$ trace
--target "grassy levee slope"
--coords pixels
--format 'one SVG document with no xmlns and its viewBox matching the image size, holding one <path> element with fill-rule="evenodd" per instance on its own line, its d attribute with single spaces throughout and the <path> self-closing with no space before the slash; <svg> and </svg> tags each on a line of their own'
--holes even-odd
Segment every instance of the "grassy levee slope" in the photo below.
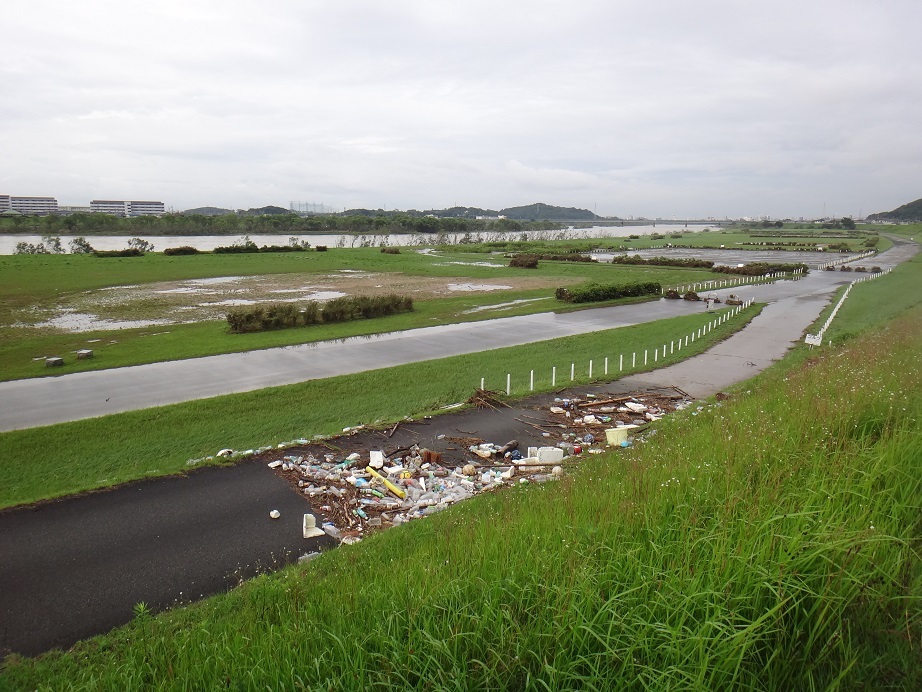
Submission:
<svg viewBox="0 0 922 692">
<path fill-rule="evenodd" d="M 619 365 L 618 355 L 641 351 L 636 372 L 654 367 L 652 352 L 648 368 L 642 366 L 643 349 L 653 349 L 703 326 L 726 309 L 711 315 L 700 313 L 636 326 L 441 359 L 332 378 L 26 430 L 0 433 L 0 508 L 105 487 L 145 477 L 183 472 L 189 459 L 212 455 L 224 447 L 243 450 L 319 434 L 332 435 L 347 425 L 392 421 L 434 410 L 444 404 L 466 400 L 484 377 L 488 387 L 505 387 L 506 373 L 513 374 L 517 393 L 526 393 L 530 369 L 536 369 L 535 390 L 550 391 L 552 366 L 559 371 L 558 387 L 568 380 L 571 363 L 578 363 L 577 382 L 587 382 L 589 359 L 595 359 L 594 379 L 600 379 L 604 357 L 610 357 L 611 380 Z M 754 306 L 679 351 L 658 359 L 657 366 L 672 363 L 706 349 L 744 326 L 760 309 Z"/>
<path fill-rule="evenodd" d="M 590 459 L 562 481 L 499 491 L 287 569 L 190 607 L 141 618 L 112 633 L 33 660 L 8 659 L 0 680 L 11 688 L 164 689 L 264 688 L 357 689 L 921 689 L 922 681 L 922 469 L 922 309 L 918 305 L 888 324 L 829 349 L 799 351 L 718 403 L 685 411 L 659 423 L 656 432 L 630 449 Z"/>
</svg>

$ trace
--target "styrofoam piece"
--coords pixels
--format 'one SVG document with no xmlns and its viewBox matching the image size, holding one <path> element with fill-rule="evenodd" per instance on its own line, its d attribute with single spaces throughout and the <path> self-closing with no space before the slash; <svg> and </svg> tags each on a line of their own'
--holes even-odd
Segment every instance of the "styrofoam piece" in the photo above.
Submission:
<svg viewBox="0 0 922 692">
<path fill-rule="evenodd" d="M 313 514 L 305 513 L 303 519 L 303 537 L 306 539 L 319 536 L 324 535 L 325 531 L 316 525 L 316 519 Z"/>
<path fill-rule="evenodd" d="M 280 517 L 280 513 L 278 510 L 274 509 L 272 510 L 271 510 L 269 514 L 270 518 L 275 519 L 281 518 Z"/>
<path fill-rule="evenodd" d="M 282 465 L 282 460 L 276 460 L 267 464 L 268 467 L 273 469 L 278 467 Z"/>
<path fill-rule="evenodd" d="M 370 461 L 369 465 L 374 468 L 379 469 L 383 467 L 385 458 L 383 451 L 375 450 L 371 450 L 369 453 L 370 457 Z"/>
<path fill-rule="evenodd" d="M 539 463 L 546 464 L 556 464 L 563 460 L 563 450 L 557 447 L 542 447 L 538 449 L 537 459 Z"/>
</svg>

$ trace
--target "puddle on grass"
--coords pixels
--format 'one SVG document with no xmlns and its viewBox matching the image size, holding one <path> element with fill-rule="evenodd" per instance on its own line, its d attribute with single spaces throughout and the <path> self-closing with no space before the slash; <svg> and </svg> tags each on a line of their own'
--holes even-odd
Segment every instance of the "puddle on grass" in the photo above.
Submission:
<svg viewBox="0 0 922 692">
<path fill-rule="evenodd" d="M 459 292 L 487 292 L 514 289 L 522 290 L 553 289 L 561 280 L 544 277 L 503 277 L 509 284 L 469 283 L 463 275 L 454 277 L 408 276 L 401 273 L 370 272 L 356 269 L 343 269 L 331 274 L 296 273 L 252 276 L 227 276 L 119 286 L 65 295 L 53 304 L 30 307 L 21 311 L 12 327 L 74 333 L 98 330 L 115 330 L 225 319 L 229 308 L 259 304 L 320 302 L 350 295 L 378 296 L 392 293 L 410 295 L 417 299 L 439 298 Z M 452 263 L 479 266 L 503 266 L 478 261 Z M 502 306 L 485 306 L 482 310 L 500 310 Z"/>
<path fill-rule="evenodd" d="M 261 277 L 228 276 L 224 276 L 222 277 L 212 277 L 186 280 L 182 283 L 197 285 L 214 285 L 239 282 L 243 280 L 259 280 Z"/>
<path fill-rule="evenodd" d="M 507 265 L 482 261 L 475 262 L 453 261 L 445 262 L 437 263 L 433 266 L 443 266 L 456 265 L 480 267 L 493 268 L 502 268 Z"/>
<path fill-rule="evenodd" d="M 447 284 L 447 289 L 450 291 L 462 291 L 466 292 L 483 291 L 508 290 L 513 286 L 503 285 L 479 284 L 466 283 Z"/>
<path fill-rule="evenodd" d="M 52 328 L 70 332 L 84 332 L 104 330 L 113 330 L 175 324 L 177 320 L 163 319 L 137 320 L 116 320 L 102 319 L 96 315 L 84 313 L 65 313 L 33 326 L 41 328 Z"/>
</svg>

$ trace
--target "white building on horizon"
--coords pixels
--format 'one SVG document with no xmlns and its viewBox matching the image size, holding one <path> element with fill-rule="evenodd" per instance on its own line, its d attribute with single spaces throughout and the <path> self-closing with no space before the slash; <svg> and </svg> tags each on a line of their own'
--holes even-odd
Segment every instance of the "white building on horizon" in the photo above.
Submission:
<svg viewBox="0 0 922 692">
<path fill-rule="evenodd" d="M 24 214 L 28 214 L 43 215 L 57 213 L 58 209 L 58 203 L 56 198 L 50 197 L 0 195 L 0 213 L 7 211 L 14 211 Z"/>
<path fill-rule="evenodd" d="M 165 213 L 165 206 L 163 202 L 157 201 L 137 201 L 115 200 L 92 200 L 90 204 L 91 211 L 95 213 L 104 213 L 127 217 L 136 216 L 146 216 L 153 215 L 158 216 Z"/>
</svg>

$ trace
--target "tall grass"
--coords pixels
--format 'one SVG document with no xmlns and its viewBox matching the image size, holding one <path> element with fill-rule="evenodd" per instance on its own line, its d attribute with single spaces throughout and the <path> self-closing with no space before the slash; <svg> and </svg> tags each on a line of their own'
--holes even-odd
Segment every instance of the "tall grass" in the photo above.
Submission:
<svg viewBox="0 0 922 692">
<path fill-rule="evenodd" d="M 9 660 L 0 679 L 13 688 L 178 689 L 307 687 L 313 689 L 918 689 L 922 684 L 922 440 L 919 421 L 922 414 L 922 311 L 918 308 L 883 331 L 868 334 L 821 358 L 798 358 L 733 391 L 730 400 L 673 415 L 633 449 L 590 460 L 558 483 L 518 487 L 479 498 L 271 576 L 260 577 L 224 596 L 137 622 L 72 649 L 35 660 Z"/>
</svg>

